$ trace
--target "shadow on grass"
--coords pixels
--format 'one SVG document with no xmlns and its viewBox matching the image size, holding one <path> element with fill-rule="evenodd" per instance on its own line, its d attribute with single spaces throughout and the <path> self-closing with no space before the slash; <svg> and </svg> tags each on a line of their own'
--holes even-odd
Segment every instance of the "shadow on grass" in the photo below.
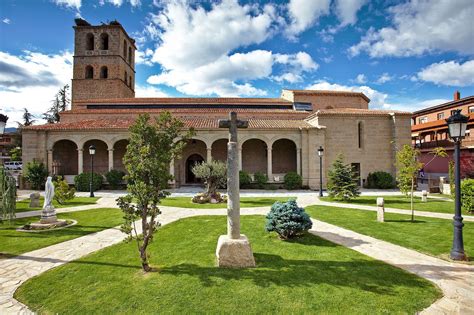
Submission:
<svg viewBox="0 0 474 315">
<path fill-rule="evenodd" d="M 393 219 L 385 219 L 385 222 L 389 222 L 404 223 L 411 223 L 415 224 L 422 223 L 428 223 L 428 222 L 423 220 L 419 220 L 415 219 L 416 220 L 412 221 L 409 219 L 402 219 L 404 220 L 397 219 L 399 220 Z"/>
</svg>

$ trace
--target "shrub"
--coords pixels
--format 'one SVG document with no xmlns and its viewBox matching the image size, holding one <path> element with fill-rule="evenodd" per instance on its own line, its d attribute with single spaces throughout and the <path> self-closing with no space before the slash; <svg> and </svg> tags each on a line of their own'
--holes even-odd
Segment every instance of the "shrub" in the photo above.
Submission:
<svg viewBox="0 0 474 315">
<path fill-rule="evenodd" d="M 74 199 L 76 190 L 74 188 L 70 188 L 69 185 L 65 179 L 64 179 L 60 176 L 58 176 L 53 182 L 55 189 L 54 199 L 60 204 L 62 204 L 66 203 L 66 201 Z"/>
<path fill-rule="evenodd" d="M 360 195 L 359 189 L 357 183 L 357 177 L 352 167 L 348 164 L 344 164 L 343 157 L 340 153 L 337 158 L 333 163 L 329 171 L 328 178 L 328 182 L 327 189 L 328 187 L 329 196 L 337 200 L 343 200 L 347 201 L 352 199 Z"/>
<path fill-rule="evenodd" d="M 288 172 L 284 177 L 284 187 L 289 190 L 300 189 L 302 185 L 302 177 L 298 174 L 295 172 Z"/>
<path fill-rule="evenodd" d="M 27 163 L 24 177 L 31 185 L 34 190 L 38 190 L 45 186 L 44 185 L 47 176 L 48 175 L 48 171 L 43 163 L 37 162 L 36 160 L 32 160 L 34 161 Z"/>
<path fill-rule="evenodd" d="M 461 198 L 462 210 L 465 212 L 470 212 L 468 213 L 474 212 L 474 179 L 466 179 L 461 182 Z"/>
<path fill-rule="evenodd" d="M 275 231 L 283 239 L 288 239 L 300 235 L 312 227 L 312 222 L 308 214 L 302 208 L 297 206 L 296 200 L 291 199 L 284 203 L 278 202 L 274 203 L 266 217 L 266 224 L 265 228 L 268 232 Z"/>
<path fill-rule="evenodd" d="M 212 196 L 207 194 L 203 192 L 204 193 L 199 193 L 196 195 L 192 197 L 191 201 L 194 203 L 202 204 L 211 203 L 215 204 L 216 203 L 223 203 L 227 202 L 227 196 L 218 192 L 217 192 Z"/>
<path fill-rule="evenodd" d="M 265 173 L 261 172 L 257 172 L 254 174 L 254 178 L 258 189 L 262 189 L 265 188 L 265 184 L 266 184 L 268 180 L 268 177 Z"/>
<path fill-rule="evenodd" d="M 377 171 L 373 173 L 369 173 L 367 179 L 367 188 L 386 189 L 393 188 L 394 186 L 394 180 L 393 176 L 389 173 L 382 171 Z"/>
<path fill-rule="evenodd" d="M 112 189 L 116 189 L 120 187 L 122 182 L 125 175 L 125 172 L 118 170 L 113 169 L 113 170 L 108 171 L 105 175 L 107 181 Z"/>
<path fill-rule="evenodd" d="M 252 180 L 251 176 L 246 172 L 244 171 L 239 171 L 239 175 L 240 187 L 247 187 L 251 184 Z"/>
<path fill-rule="evenodd" d="M 89 182 L 90 184 L 91 173 L 83 173 L 74 177 L 74 181 L 77 191 L 86 192 L 90 190 Z M 103 178 L 101 174 L 98 174 L 94 173 L 93 180 L 93 190 L 96 191 L 101 189 L 103 182 Z"/>
</svg>

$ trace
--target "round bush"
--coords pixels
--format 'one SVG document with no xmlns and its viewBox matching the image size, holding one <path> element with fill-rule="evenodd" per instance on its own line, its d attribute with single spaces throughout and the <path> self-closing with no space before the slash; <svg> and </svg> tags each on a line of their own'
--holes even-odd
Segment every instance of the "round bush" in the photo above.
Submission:
<svg viewBox="0 0 474 315">
<path fill-rule="evenodd" d="M 461 198 L 462 210 L 465 212 L 470 213 L 474 212 L 474 179 L 466 179 L 461 182 Z"/>
<path fill-rule="evenodd" d="M 295 172 L 288 172 L 284 177 L 284 187 L 289 190 L 300 189 L 302 186 L 302 177 L 298 174 Z"/>
<path fill-rule="evenodd" d="M 91 173 L 83 173 L 74 177 L 74 181 L 75 185 L 77 191 L 86 192 L 90 190 L 90 186 L 89 186 L 91 175 Z M 93 180 L 93 190 L 96 191 L 101 189 L 103 182 L 103 178 L 101 174 L 98 174 L 94 173 Z"/>
<path fill-rule="evenodd" d="M 394 180 L 393 176 L 389 173 L 381 171 L 378 171 L 373 173 L 369 173 L 369 174 L 367 178 L 367 188 L 384 189 L 389 189 L 394 187 Z"/>
<path fill-rule="evenodd" d="M 239 177 L 240 187 L 247 187 L 251 184 L 252 180 L 251 176 L 246 172 L 244 171 L 239 171 Z"/>
<path fill-rule="evenodd" d="M 123 178 L 125 175 L 126 174 L 122 171 L 116 170 L 113 169 L 106 173 L 105 176 L 107 180 L 107 181 L 112 189 L 116 189 L 120 187 L 123 180 Z"/>
<path fill-rule="evenodd" d="M 296 200 L 292 199 L 284 203 L 278 202 L 273 204 L 270 211 L 266 217 L 266 224 L 265 228 L 268 232 L 275 231 L 283 239 L 288 239 L 300 235 L 312 227 L 312 222 L 309 215 L 302 208 L 297 206 Z"/>
<path fill-rule="evenodd" d="M 254 175 L 255 183 L 256 181 L 257 188 L 262 189 L 264 189 L 266 184 L 268 181 L 268 176 L 265 174 L 261 172 L 256 172 Z"/>
</svg>

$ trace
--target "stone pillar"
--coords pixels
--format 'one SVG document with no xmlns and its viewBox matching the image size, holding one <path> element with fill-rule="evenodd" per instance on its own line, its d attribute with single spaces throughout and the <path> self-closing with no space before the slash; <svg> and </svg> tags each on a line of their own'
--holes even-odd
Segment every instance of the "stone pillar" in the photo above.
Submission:
<svg viewBox="0 0 474 315">
<path fill-rule="evenodd" d="M 172 159 L 170 163 L 170 167 L 169 171 L 170 175 L 174 178 L 170 181 L 170 184 L 175 184 L 175 177 L 174 179 L 175 173 L 175 168 L 174 159 Z"/>
<path fill-rule="evenodd" d="M 301 175 L 301 148 L 297 148 L 296 153 L 297 172 L 298 175 Z"/>
<path fill-rule="evenodd" d="M 47 153 L 47 162 L 48 170 L 49 174 L 52 174 L 53 170 L 53 150 L 48 150 Z"/>
<path fill-rule="evenodd" d="M 114 149 L 108 149 L 108 169 L 109 171 L 113 169 L 114 167 Z"/>
<path fill-rule="evenodd" d="M 78 174 L 84 173 L 83 172 L 83 149 L 79 149 L 77 150 L 78 152 Z"/>
<path fill-rule="evenodd" d="M 237 161 L 239 160 L 238 155 L 237 143 L 229 141 L 228 144 L 228 152 L 227 173 L 228 177 L 227 181 L 228 203 L 228 238 L 233 239 L 240 239 L 240 200 L 239 177 L 239 173 Z"/>
<path fill-rule="evenodd" d="M 239 171 L 242 171 L 242 149 L 240 146 L 238 150 Z"/>
<path fill-rule="evenodd" d="M 270 147 L 267 147 L 267 175 L 270 182 L 273 182 L 272 165 L 272 147 L 268 146 Z"/>
<path fill-rule="evenodd" d="M 428 194 L 426 190 L 422 190 L 422 202 L 427 202 L 427 196 Z"/>
<path fill-rule="evenodd" d="M 380 222 L 384 222 L 384 201 L 383 197 L 378 197 L 377 200 L 377 221 Z"/>
<path fill-rule="evenodd" d="M 207 151 L 207 155 L 206 162 L 211 162 L 212 160 L 212 148 L 209 148 L 208 146 Z"/>
</svg>

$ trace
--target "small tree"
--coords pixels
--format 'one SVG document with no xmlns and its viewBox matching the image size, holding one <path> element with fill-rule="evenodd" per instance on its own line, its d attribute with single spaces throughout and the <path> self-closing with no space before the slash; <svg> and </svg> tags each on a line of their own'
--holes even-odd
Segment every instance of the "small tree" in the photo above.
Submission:
<svg viewBox="0 0 474 315">
<path fill-rule="evenodd" d="M 34 119 L 34 115 L 29 112 L 27 108 L 24 108 L 24 112 L 22 116 L 23 120 L 23 123 L 22 121 L 21 126 L 31 126 L 36 120 Z"/>
<path fill-rule="evenodd" d="M 74 188 L 70 188 L 68 182 L 60 176 L 58 176 L 56 180 L 53 181 L 53 182 L 55 189 L 54 199 L 60 204 L 65 204 L 68 200 L 72 200 L 75 196 L 75 192 L 76 192 Z"/>
<path fill-rule="evenodd" d="M 270 211 L 267 215 L 265 229 L 269 232 L 273 231 L 277 232 L 280 238 L 285 239 L 290 239 L 303 233 L 312 228 L 312 222 L 309 215 L 305 212 L 303 208 L 299 207 L 294 199 L 292 199 L 284 203 L 278 202 L 273 204 Z"/>
<path fill-rule="evenodd" d="M 32 160 L 34 161 L 27 163 L 26 168 L 26 170 L 24 176 L 27 181 L 31 184 L 34 190 L 38 190 L 42 188 L 45 182 L 46 178 L 48 174 L 48 171 L 43 163 L 37 162 L 36 160 Z"/>
<path fill-rule="evenodd" d="M 226 177 L 227 171 L 226 165 L 223 161 L 212 160 L 214 161 L 198 163 L 192 167 L 192 171 L 197 178 L 203 179 L 206 186 L 206 190 L 205 195 L 211 198 L 215 198 L 216 194 L 218 188 L 224 186 L 226 183 L 227 175 Z"/>
<path fill-rule="evenodd" d="M 347 201 L 352 199 L 360 195 L 359 188 L 357 184 L 357 175 L 350 164 L 344 164 L 344 159 L 342 154 L 339 154 L 335 161 L 334 161 L 328 174 L 328 182 L 327 189 L 328 187 L 329 196 L 337 200 L 342 200 Z"/>
<path fill-rule="evenodd" d="M 13 147 L 9 152 L 11 162 L 12 161 L 21 161 L 22 157 L 22 151 L 21 147 Z"/>
<path fill-rule="evenodd" d="M 58 123 L 60 120 L 60 112 L 65 111 L 69 105 L 70 101 L 68 97 L 69 92 L 69 85 L 64 85 L 58 92 L 52 102 L 52 106 L 48 110 L 48 111 L 43 114 L 43 118 L 49 123 Z"/>
<path fill-rule="evenodd" d="M 148 244 L 152 241 L 154 233 L 159 225 L 157 217 L 160 213 L 158 206 L 161 199 L 166 197 L 168 193 L 163 190 L 173 178 L 169 173 L 170 162 L 179 155 L 193 131 L 189 130 L 184 135 L 182 131 L 184 124 L 166 112 L 157 116 L 152 124 L 148 114 L 140 115 L 130 129 L 130 137 L 126 153 L 123 160 L 128 173 L 126 177 L 128 180 L 127 189 L 129 193 L 127 196 L 118 198 L 118 204 L 124 213 L 125 222 L 120 229 L 136 240 L 137 246 L 141 260 L 142 267 L 145 272 L 151 271 L 147 249 Z M 140 237 L 135 223 L 137 219 L 141 220 L 142 233 Z"/>
</svg>

